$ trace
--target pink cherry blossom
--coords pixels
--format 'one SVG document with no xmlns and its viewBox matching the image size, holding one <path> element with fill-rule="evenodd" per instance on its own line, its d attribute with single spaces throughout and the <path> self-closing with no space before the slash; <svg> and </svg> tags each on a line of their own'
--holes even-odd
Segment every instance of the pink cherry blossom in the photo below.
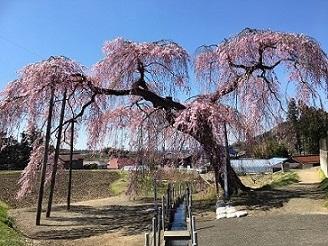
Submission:
<svg viewBox="0 0 328 246">
<path fill-rule="evenodd" d="M 174 91 L 176 87 L 183 89 L 188 88 L 188 78 L 187 69 L 189 57 L 188 53 L 180 46 L 174 42 L 162 41 L 150 43 L 138 43 L 125 40 L 122 38 L 118 38 L 105 44 L 103 50 L 105 57 L 93 67 L 93 74 L 96 79 L 95 80 L 104 87 L 108 88 L 123 89 L 131 88 L 132 84 L 139 78 L 138 67 L 141 63 L 144 66 L 149 85 L 153 86 L 152 88 L 158 91 L 167 93 L 170 91 Z"/>
<path fill-rule="evenodd" d="M 221 149 L 225 142 L 223 125 L 227 124 L 229 132 L 249 139 L 284 117 L 283 82 L 278 79 L 277 72 L 284 70 L 290 82 L 294 84 L 298 98 L 304 103 L 308 103 L 311 97 L 317 98 L 322 87 L 327 90 L 328 72 L 328 58 L 316 40 L 302 34 L 287 33 L 264 30 L 246 29 L 240 33 L 216 45 L 199 47 L 193 63 L 196 79 L 192 85 L 201 85 L 203 92 L 184 104 L 177 100 L 183 92 L 190 91 L 189 70 L 189 54 L 179 45 L 173 42 L 165 41 L 145 43 L 138 43 L 119 38 L 106 42 L 103 48 L 104 58 L 98 62 L 89 70 L 78 63 L 65 57 L 52 57 L 47 60 L 26 66 L 19 74 L 18 78 L 7 86 L 0 94 L 0 129 L 7 132 L 21 124 L 27 124 L 28 129 L 38 129 L 42 131 L 47 117 L 48 103 L 51 91 L 54 90 L 56 98 L 53 123 L 53 136 L 58 132 L 60 102 L 67 99 L 64 121 L 64 142 L 69 134 L 69 123 L 73 119 L 78 121 L 77 127 L 87 130 L 89 148 L 98 149 L 108 140 L 115 141 L 118 135 L 126 137 L 134 149 L 143 148 L 144 154 L 163 145 L 173 149 L 180 147 L 182 142 L 188 146 L 201 146 L 207 153 L 215 170 L 220 171 L 224 161 L 224 154 Z M 29 164 L 22 174 L 20 197 L 29 191 L 39 165 L 43 150 L 41 146 L 35 146 Z M 67 91 L 68 98 L 63 99 L 63 91 Z M 52 169 L 50 157 L 48 173 Z"/>
</svg>

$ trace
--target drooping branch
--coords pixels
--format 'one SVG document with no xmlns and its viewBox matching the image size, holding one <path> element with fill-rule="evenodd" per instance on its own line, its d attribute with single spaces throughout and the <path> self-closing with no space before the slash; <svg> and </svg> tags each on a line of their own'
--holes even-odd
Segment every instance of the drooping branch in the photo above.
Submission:
<svg viewBox="0 0 328 246">
<path fill-rule="evenodd" d="M 260 30 L 246 29 L 240 33 L 215 46 L 208 47 L 198 54 L 195 60 L 195 71 L 197 76 L 207 79 L 205 86 L 213 90 L 208 94 L 203 94 L 192 102 L 184 104 L 171 99 L 175 88 L 188 90 L 188 69 L 189 55 L 182 47 L 173 42 L 136 43 L 119 38 L 105 44 L 104 49 L 104 58 L 92 67 L 90 74 L 86 75 L 84 67 L 64 57 L 52 57 L 46 61 L 30 65 L 23 72 L 18 84 L 13 84 L 3 95 L 3 99 L 25 94 L 27 99 L 14 101 L 12 105 L 0 105 L 0 124 L 5 125 L 28 115 L 28 121 L 39 124 L 44 112 L 45 98 L 49 98 L 49 92 L 38 93 L 39 87 L 55 82 L 57 98 L 64 90 L 68 90 L 68 104 L 72 103 L 72 114 L 66 115 L 64 125 L 85 115 L 92 136 L 105 136 L 107 126 L 112 127 L 116 124 L 124 127 L 130 125 L 122 120 L 131 117 L 132 126 L 141 121 L 137 114 L 127 113 L 113 98 L 122 97 L 123 104 L 136 97 L 149 102 L 156 110 L 165 112 L 167 121 L 178 130 L 195 138 L 207 151 L 213 166 L 219 168 L 220 164 L 220 126 L 223 120 L 229 119 L 232 127 L 254 133 L 259 125 L 270 116 L 266 108 L 273 114 L 278 101 L 281 105 L 279 92 L 281 85 L 273 72 L 279 65 L 284 66 L 290 77 L 303 94 L 317 93 L 316 89 L 328 81 L 328 58 L 315 40 L 303 35 Z M 225 110 L 231 101 L 233 95 L 238 89 L 236 108 L 237 113 Z M 244 114 L 246 124 L 238 124 L 240 114 Z M 170 91 L 170 95 L 166 97 L 159 93 Z M 58 122 L 58 115 L 54 115 L 56 122 Z M 126 114 L 121 118 L 122 111 Z"/>
</svg>

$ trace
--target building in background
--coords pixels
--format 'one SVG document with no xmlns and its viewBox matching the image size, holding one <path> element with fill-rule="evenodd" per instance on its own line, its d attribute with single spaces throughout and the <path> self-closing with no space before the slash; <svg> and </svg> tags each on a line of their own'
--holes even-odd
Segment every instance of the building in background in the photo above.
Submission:
<svg viewBox="0 0 328 246">
<path fill-rule="evenodd" d="M 298 164 L 298 168 L 304 169 L 313 167 L 321 165 L 320 164 L 320 156 L 317 154 L 309 154 L 307 155 L 298 155 L 292 156 L 288 162 L 292 165 L 297 166 L 296 164 Z"/>
<path fill-rule="evenodd" d="M 231 160 L 231 165 L 235 172 L 239 174 L 246 174 L 267 173 L 272 173 L 278 171 L 282 171 L 286 170 L 285 163 L 288 159 L 289 158 L 282 158 L 260 159 L 256 159 L 250 158 L 248 159 L 239 159 Z"/>
<path fill-rule="evenodd" d="M 79 153 L 73 153 L 73 156 L 72 169 L 83 169 L 83 155 L 82 155 Z M 70 163 L 70 154 L 68 153 L 63 153 L 59 155 L 59 160 L 63 162 L 64 163 L 64 167 L 65 169 L 69 169 Z"/>
<path fill-rule="evenodd" d="M 124 157 L 112 157 L 114 158 L 110 158 L 110 159 L 107 163 L 107 169 L 121 169 L 125 167 L 126 166 L 136 166 L 137 162 L 135 159 Z"/>
</svg>

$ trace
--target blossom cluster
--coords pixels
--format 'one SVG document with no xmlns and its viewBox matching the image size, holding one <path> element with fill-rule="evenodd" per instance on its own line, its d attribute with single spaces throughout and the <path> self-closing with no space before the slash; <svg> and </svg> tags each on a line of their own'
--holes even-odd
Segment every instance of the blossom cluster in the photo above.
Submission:
<svg viewBox="0 0 328 246">
<path fill-rule="evenodd" d="M 189 58 L 188 53 L 180 46 L 173 42 L 164 41 L 148 43 L 139 43 L 128 41 L 122 38 L 118 38 L 104 44 L 103 50 L 105 57 L 93 67 L 93 75 L 97 81 L 107 88 L 124 89 L 129 89 L 131 86 L 140 76 L 138 72 L 138 67 L 143 66 L 145 72 L 149 78 L 148 83 L 153 85 L 160 92 L 172 90 L 176 87 L 183 89 L 187 88 L 188 76 L 187 69 Z"/>
<path fill-rule="evenodd" d="M 179 45 L 170 41 L 139 43 L 118 38 L 106 43 L 103 48 L 104 58 L 98 62 L 88 70 L 80 64 L 66 57 L 51 57 L 46 60 L 29 65 L 22 69 L 17 79 L 9 84 L 0 94 L 0 130 L 7 132 L 26 121 L 28 129 L 44 131 L 48 115 L 50 96 L 54 95 L 54 105 L 52 124 L 52 138 L 58 131 L 60 106 L 63 100 L 67 101 L 64 119 L 66 123 L 79 115 L 76 127 L 87 128 L 89 148 L 99 148 L 106 139 L 115 137 L 118 132 L 129 132 L 129 137 L 137 144 L 136 137 L 148 143 L 148 148 L 157 148 L 159 144 L 159 133 L 163 133 L 163 143 L 177 144 L 173 137 L 178 130 L 192 137 L 203 131 L 207 131 L 209 126 L 216 140 L 222 144 L 224 139 L 223 125 L 227 124 L 230 130 L 246 136 L 253 136 L 262 128 L 265 121 L 280 118 L 282 105 L 281 101 L 282 85 L 277 76 L 277 70 L 283 67 L 288 74 L 288 79 L 295 84 L 298 98 L 306 103 L 311 96 L 317 96 L 319 87 L 325 87 L 328 80 L 328 58 L 315 40 L 302 34 L 275 32 L 268 30 L 258 30 L 246 29 L 240 33 L 214 46 L 203 46 L 197 53 L 194 60 L 194 68 L 198 84 L 204 83 L 207 91 L 187 104 L 180 106 L 181 110 L 169 109 L 169 104 L 165 107 L 151 107 L 156 104 L 148 98 L 132 93 L 137 86 L 156 94 L 156 100 L 162 100 L 162 104 L 169 101 L 162 96 L 176 97 L 178 91 L 189 90 L 190 85 L 188 76 L 189 54 Z M 29 164 L 24 171 L 19 182 L 21 186 L 19 197 L 29 192 L 37 171 L 40 167 L 44 153 L 44 148 L 36 144 L 33 149 Z M 50 154 L 48 173 L 50 175 L 52 158 Z M 124 94 L 117 93 L 110 94 L 111 89 L 117 92 L 128 91 Z M 69 124 L 65 124 L 64 130 L 67 134 Z"/>
<path fill-rule="evenodd" d="M 289 76 L 289 80 L 297 84 L 298 91 L 298 95 L 305 100 L 308 100 L 310 95 L 310 87 L 313 94 L 316 86 L 325 86 L 328 79 L 328 60 L 327 56 L 314 39 L 302 34 L 276 32 L 269 30 L 262 30 L 246 29 L 240 33 L 215 46 L 202 48 L 195 58 L 195 71 L 198 78 L 209 82 L 214 80 L 218 91 L 229 86 L 238 79 L 238 87 L 247 87 L 251 90 L 258 88 L 258 83 L 259 79 L 264 79 L 264 75 L 269 80 L 273 87 L 279 86 L 274 70 L 279 66 L 285 68 Z M 250 72 L 249 68 L 255 68 L 251 71 L 253 76 L 244 76 Z M 213 79 L 213 74 L 217 75 Z"/>
</svg>

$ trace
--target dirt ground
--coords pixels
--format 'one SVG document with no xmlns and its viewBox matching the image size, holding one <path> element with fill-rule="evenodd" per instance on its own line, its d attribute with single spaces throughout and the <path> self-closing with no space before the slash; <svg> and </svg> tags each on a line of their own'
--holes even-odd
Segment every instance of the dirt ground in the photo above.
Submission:
<svg viewBox="0 0 328 246">
<path fill-rule="evenodd" d="M 72 175 L 72 201 L 74 202 L 97 199 L 106 198 L 112 196 L 111 192 L 109 189 L 109 185 L 117 180 L 120 176 L 118 172 L 104 169 L 100 169 L 98 170 L 73 170 Z M 6 203 L 12 208 L 17 208 L 30 207 L 35 205 L 37 201 L 38 187 L 39 189 L 38 182 L 34 185 L 30 194 L 21 200 L 16 200 L 16 195 L 19 188 L 18 181 L 22 171 L 0 171 L 0 178 L 1 182 L 0 189 L 0 200 Z M 68 172 L 66 169 L 64 173 L 58 172 L 57 174 L 54 197 L 54 203 L 61 203 L 66 202 L 68 181 Z M 49 193 L 49 187 L 46 185 L 45 192 L 45 197 L 48 197 Z"/>
<path fill-rule="evenodd" d="M 127 246 L 138 245 L 143 245 L 144 233 L 149 231 L 153 214 L 153 208 L 151 204 L 131 201 L 124 196 L 73 203 L 69 212 L 64 205 L 55 205 L 50 218 L 45 218 L 44 212 L 40 226 L 34 226 L 35 216 L 35 209 L 28 208 L 9 210 L 10 214 L 15 220 L 18 228 L 28 239 L 28 245 L 48 245 L 46 246 L 69 245 L 123 245 Z"/>
<path fill-rule="evenodd" d="M 319 168 L 317 167 L 299 170 L 293 170 L 299 177 L 300 182 L 283 187 L 272 189 L 261 189 L 248 193 L 242 194 L 239 196 L 233 198 L 232 203 L 238 210 L 248 210 L 248 216 L 259 216 L 257 217 L 272 215 L 295 214 L 328 214 L 328 209 L 324 205 L 327 200 L 327 193 L 319 188 L 320 179 L 319 174 Z M 215 204 L 212 204 L 212 208 L 204 212 L 199 211 L 198 218 L 199 221 L 207 221 L 215 219 Z M 255 187 L 263 180 L 262 176 L 261 179 L 254 185 Z M 270 179 L 269 175 L 265 179 Z M 244 179 L 249 179 L 248 177 L 244 177 Z"/>
<path fill-rule="evenodd" d="M 299 175 L 300 184 L 317 184 L 321 182 L 319 173 L 320 167 L 315 167 L 314 168 L 302 169 L 294 171 Z"/>
<path fill-rule="evenodd" d="M 151 203 L 147 203 L 135 201 L 130 201 L 126 196 L 117 196 L 108 198 L 74 203 L 71 210 L 68 213 L 64 205 L 55 205 L 50 219 L 46 219 L 43 214 L 41 226 L 34 226 L 35 216 L 35 210 L 30 208 L 16 209 L 10 211 L 10 215 L 15 218 L 18 229 L 22 231 L 28 238 L 28 245 L 45 245 L 49 246 L 60 245 L 68 246 L 87 245 L 113 245 L 134 246 L 143 245 L 144 239 L 144 233 L 150 231 L 151 219 L 153 215 L 153 207 Z M 318 188 L 318 182 L 320 182 L 318 168 L 310 168 L 312 169 L 298 170 L 296 171 L 300 179 L 299 183 L 275 189 L 270 189 L 256 190 L 252 192 L 243 194 L 233 199 L 233 205 L 240 209 L 246 209 L 249 213 L 248 217 L 262 220 L 267 217 L 283 216 L 322 215 L 328 215 L 328 209 L 323 206 L 327 194 Z M 194 213 L 197 214 L 197 223 L 214 223 L 215 219 L 215 201 L 212 205 L 194 201 Z"/>
</svg>

